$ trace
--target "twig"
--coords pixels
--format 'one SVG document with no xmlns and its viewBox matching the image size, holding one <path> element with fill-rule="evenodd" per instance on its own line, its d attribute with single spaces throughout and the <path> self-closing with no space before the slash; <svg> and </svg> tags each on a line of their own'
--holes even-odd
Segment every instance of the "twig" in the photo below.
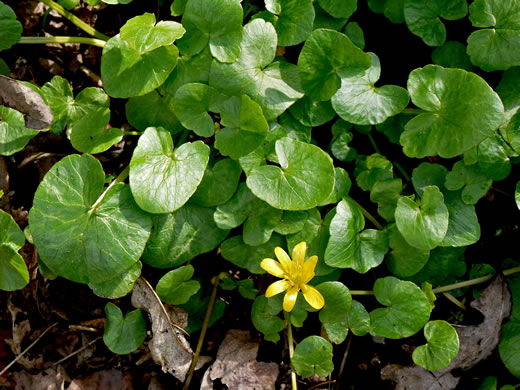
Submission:
<svg viewBox="0 0 520 390">
<path fill-rule="evenodd" d="M 319 388 L 321 386 L 331 384 L 337 383 L 337 381 L 335 380 L 326 380 L 328 381 L 321 382 L 312 386 L 306 390 L 311 390 Z"/>
<path fill-rule="evenodd" d="M 55 366 L 60 364 L 79 353 L 86 349 L 101 339 L 102 339 L 102 336 L 98 336 L 98 337 L 94 339 L 82 347 L 68 355 L 58 361 L 54 363 Z"/>
<path fill-rule="evenodd" d="M 349 337 L 345 351 L 340 367 L 338 373 L 336 381 L 335 390 L 339 390 L 342 376 L 351 345 L 352 339 L 352 333 Z"/>
<path fill-rule="evenodd" d="M 58 324 L 58 322 L 56 322 L 43 331 L 41 335 L 14 359 L 3 369 L 0 372 L 0 376 L 1 376 L 14 364 L 36 344 L 47 332 Z"/>
</svg>

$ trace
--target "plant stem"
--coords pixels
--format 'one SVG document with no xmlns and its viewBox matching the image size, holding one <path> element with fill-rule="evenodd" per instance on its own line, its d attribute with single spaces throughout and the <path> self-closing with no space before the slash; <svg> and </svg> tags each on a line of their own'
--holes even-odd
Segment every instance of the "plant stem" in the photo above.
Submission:
<svg viewBox="0 0 520 390">
<path fill-rule="evenodd" d="M 421 114 L 427 112 L 421 109 L 407 108 L 400 113 L 403 114 L 412 115 L 416 115 Z"/>
<path fill-rule="evenodd" d="M 399 171 L 403 177 L 407 182 L 410 182 L 410 178 L 409 176 L 399 163 L 394 161 L 393 164 Z"/>
<path fill-rule="evenodd" d="M 93 213 L 97 208 L 103 200 L 107 193 L 114 185 L 123 181 L 129 176 L 129 169 L 130 169 L 129 165 L 125 167 L 125 168 L 110 184 L 100 196 L 92 206 L 89 212 L 89 213 Z"/>
<path fill-rule="evenodd" d="M 88 34 L 106 42 L 110 37 L 107 36 L 99 32 L 91 26 L 73 14 L 68 11 L 63 7 L 59 4 L 51 0 L 40 0 L 45 4 L 54 10 L 77 26 Z"/>
<path fill-rule="evenodd" d="M 220 281 L 224 277 L 221 273 L 215 277 L 214 285 L 212 291 L 209 303 L 201 330 L 197 345 L 184 385 L 183 390 L 187 390 L 189 388 L 194 372 L 204 341 L 205 335 L 208 328 L 211 317 L 216 299 L 217 289 Z M 223 274 L 227 276 L 224 272 Z"/>
<path fill-rule="evenodd" d="M 96 46 L 103 48 L 105 45 L 105 41 L 100 39 L 85 37 L 63 36 L 59 36 L 57 37 L 21 37 L 19 44 L 58 44 L 73 43 L 88 44 Z"/>
<path fill-rule="evenodd" d="M 378 148 L 376 143 L 373 137 L 369 132 L 367 135 L 376 153 L 381 154 L 379 148 Z"/>
<path fill-rule="evenodd" d="M 384 228 L 383 227 L 370 213 L 357 202 L 352 198 L 350 198 L 360 209 L 362 213 L 366 218 L 372 222 L 377 229 L 381 230 Z"/>
<path fill-rule="evenodd" d="M 296 374 L 293 368 L 292 364 L 292 360 L 294 353 L 294 344 L 291 324 L 289 320 L 287 320 L 288 328 L 288 342 L 290 361 L 291 372 L 291 376 L 292 390 L 297 390 L 297 381 Z"/>
</svg>

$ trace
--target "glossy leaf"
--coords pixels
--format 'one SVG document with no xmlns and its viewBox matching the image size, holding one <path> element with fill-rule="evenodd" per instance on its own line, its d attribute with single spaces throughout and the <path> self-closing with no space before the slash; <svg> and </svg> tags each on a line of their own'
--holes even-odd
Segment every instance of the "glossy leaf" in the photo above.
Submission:
<svg viewBox="0 0 520 390">
<path fill-rule="evenodd" d="M 449 213 L 449 224 L 447 233 L 440 245 L 445 246 L 461 247 L 476 243 L 480 238 L 481 229 L 475 209 L 474 205 L 469 205 L 463 202 L 461 191 L 447 191 L 444 193 L 445 203 Z"/>
<path fill-rule="evenodd" d="M 140 309 L 127 313 L 124 317 L 120 309 L 110 301 L 105 307 L 105 313 L 107 319 L 103 336 L 103 340 L 107 347 L 114 353 L 122 355 L 130 353 L 138 349 L 146 337 L 146 330 L 147 326 L 144 312 Z"/>
<path fill-rule="evenodd" d="M 177 43 L 183 55 L 192 56 L 198 54 L 208 45 L 212 55 L 221 62 L 226 62 L 230 63 L 234 61 L 240 53 L 240 43 L 242 39 L 242 27 L 243 11 L 239 0 L 217 0 L 209 2 L 202 0 L 189 0 L 186 4 L 182 19 L 182 24 L 186 29 L 186 35 Z"/>
<path fill-rule="evenodd" d="M 374 336 L 395 339 L 403 338 L 411 336 L 419 331 L 427 322 L 430 316 L 431 306 L 429 301 L 420 288 L 411 282 L 400 280 L 394 277 L 389 276 L 384 278 L 377 279 L 374 285 L 374 294 L 378 302 L 388 307 L 384 308 L 378 308 L 370 312 L 370 320 L 371 326 L 370 333 Z"/>
<path fill-rule="evenodd" d="M 412 175 L 412 181 L 414 188 L 418 195 L 422 197 L 425 189 L 430 186 L 436 186 L 442 191 L 446 190 L 445 189 L 444 185 L 448 169 L 442 165 L 423 162 L 417 167 L 413 170 Z"/>
<path fill-rule="evenodd" d="M 277 34 L 272 24 L 260 19 L 255 19 L 247 24 L 244 28 L 244 37 L 241 44 L 241 53 L 235 62 L 231 64 L 224 64 L 213 60 L 210 73 L 210 85 L 222 92 L 231 95 L 237 95 L 246 94 L 262 107 L 265 118 L 269 120 L 276 118 L 288 108 L 297 100 L 303 96 L 300 85 L 300 80 L 296 67 L 283 60 L 274 61 L 277 44 Z"/>
<path fill-rule="evenodd" d="M 122 298 L 131 292 L 137 279 L 140 277 L 141 273 L 142 265 L 141 261 L 136 261 L 129 269 L 112 279 L 97 284 L 89 283 L 89 286 L 95 294 L 101 297 L 112 299 Z"/>
<path fill-rule="evenodd" d="M 398 114 L 408 105 L 409 99 L 408 92 L 403 88 L 396 86 L 388 85 L 378 88 L 374 86 L 380 76 L 380 65 L 379 58 L 373 53 L 368 53 L 371 57 L 371 65 L 369 69 L 361 75 L 342 78 L 340 89 L 334 95 L 331 100 L 334 109 L 342 119 L 351 123 L 364 125 L 371 124 L 378 124 L 383 122 L 389 117 Z"/>
<path fill-rule="evenodd" d="M 474 146 L 489 136 L 500 124 L 503 118 L 503 106 L 498 96 L 483 79 L 472 73 L 459 69 L 446 69 L 436 65 L 428 65 L 411 72 L 408 81 L 408 89 L 413 103 L 428 112 L 416 116 L 406 124 L 405 131 L 401 136 L 401 143 L 405 154 L 410 157 L 420 157 L 436 155 L 446 158 L 457 156 Z"/>
<path fill-rule="evenodd" d="M 331 106 L 330 102 L 315 101 L 307 96 L 305 96 L 290 107 L 290 113 L 302 124 L 306 126 L 320 126 L 333 119 L 335 113 Z"/>
<path fill-rule="evenodd" d="M 428 261 L 422 269 L 411 277 L 409 279 L 420 285 L 424 282 L 428 282 L 434 286 L 446 285 L 451 283 L 455 283 L 458 279 L 464 275 L 466 271 L 466 267 L 463 255 L 466 247 L 439 247 L 430 252 L 430 256 Z"/>
<path fill-rule="evenodd" d="M 321 323 L 333 323 L 339 321 L 350 311 L 352 303 L 352 297 L 348 288 L 342 282 L 324 282 L 316 287 L 323 296 L 325 300 L 325 306 L 320 311 L 319 316 Z"/>
<path fill-rule="evenodd" d="M 505 179 L 511 171 L 511 163 L 509 157 L 509 153 L 510 149 L 501 136 L 496 134 L 481 142 L 477 147 L 478 164 L 480 169 L 486 176 L 495 181 L 499 181 Z"/>
<path fill-rule="evenodd" d="M 463 161 L 458 161 L 453 166 L 452 171 L 447 174 L 445 184 L 446 188 L 451 191 L 456 191 L 462 188 L 462 200 L 465 204 L 472 205 L 474 204 L 487 193 L 492 184 L 492 180 L 490 179 L 481 172 L 478 165 L 465 165 Z"/>
<path fill-rule="evenodd" d="M 316 146 L 287 138 L 276 141 L 276 153 L 281 167 L 266 165 L 255 168 L 250 172 L 247 178 L 247 185 L 254 194 L 276 208 L 287 210 L 304 210 L 312 208 L 320 204 L 329 197 L 334 188 L 334 168 L 330 156 Z"/>
<path fill-rule="evenodd" d="M 24 148 L 29 141 L 36 135 L 38 134 L 38 131 L 25 128 L 25 123 L 24 116 L 19 111 L 0 105 L 0 155 L 9 156 Z"/>
<path fill-rule="evenodd" d="M 174 96 L 178 88 L 187 83 L 201 83 L 206 84 L 208 83 L 212 57 L 209 47 L 207 47 L 196 55 L 189 57 L 183 56 L 178 59 L 177 65 L 163 85 L 162 87 L 169 93 Z"/>
<path fill-rule="evenodd" d="M 472 64 L 469 57 L 466 52 L 466 46 L 461 43 L 457 41 L 448 41 L 441 46 L 435 49 L 432 53 L 432 60 L 434 64 L 449 68 L 458 68 L 466 70 L 470 72 L 472 68 Z"/>
<path fill-rule="evenodd" d="M 356 46 L 362 50 L 365 48 L 365 40 L 363 31 L 357 22 L 349 22 L 345 27 L 344 32 L 347 36 Z"/>
<path fill-rule="evenodd" d="M 38 187 L 29 216 L 30 227 L 35 244 L 44 263 L 53 271 L 59 275 L 76 282 L 98 284 L 111 279 L 130 268 L 140 257 L 150 234 L 151 224 L 150 217 L 137 207 L 128 186 L 120 183 L 111 187 L 98 205 L 98 199 L 104 190 L 104 174 L 100 162 L 89 155 L 71 155 L 66 157 L 52 167 Z M 74 257 L 74 262 L 69 261 Z"/>
<path fill-rule="evenodd" d="M 518 15 L 520 11 L 520 4 L 514 1 L 488 0 L 475 0 L 470 7 L 470 19 L 474 27 L 480 27 L 484 29 L 474 31 L 468 38 L 468 46 L 467 51 L 473 64 L 480 67 L 485 71 L 500 70 L 504 70 L 514 66 L 520 65 L 520 55 L 517 50 L 510 49 L 516 47 L 520 44 L 520 19 Z"/>
<path fill-rule="evenodd" d="M 274 231 L 282 235 L 293 234 L 300 232 L 304 227 L 306 221 L 308 217 L 308 213 L 304 211 L 284 211 L 281 219 L 277 226 L 275 227 Z"/>
<path fill-rule="evenodd" d="M 121 27 L 120 34 L 108 40 L 103 49 L 101 64 L 101 75 L 105 89 L 110 96 L 117 97 L 130 97 L 144 95 L 161 86 L 175 67 L 178 56 L 178 50 L 172 43 L 184 35 L 185 31 L 181 24 L 171 21 L 161 21 L 156 24 L 155 15 L 150 13 L 146 13 L 128 20 L 125 25 Z"/>
<path fill-rule="evenodd" d="M 449 221 L 449 212 L 444 202 L 444 198 L 442 194 L 436 186 L 430 186 L 425 189 L 419 205 L 408 197 L 401 197 L 398 201 L 395 215 L 396 225 L 406 241 L 412 246 L 424 250 L 431 250 L 440 244 L 447 233 Z"/>
<path fill-rule="evenodd" d="M 306 93 L 309 97 L 318 101 L 325 101 L 330 99 L 336 92 L 340 88 L 342 79 L 362 74 L 370 65 L 370 56 L 362 51 L 354 45 L 350 39 L 343 34 L 335 31 L 324 29 L 313 30 L 311 35 L 306 41 L 300 53 L 298 60 L 298 68 L 301 78 L 302 86 Z"/>
<path fill-rule="evenodd" d="M 200 283 L 195 280 L 191 280 L 194 272 L 194 269 L 192 265 L 187 265 L 173 270 L 162 276 L 157 285 L 156 291 L 161 300 L 171 305 L 178 305 L 187 303 L 191 296 L 193 296 L 200 288 Z"/>
<path fill-rule="evenodd" d="M 259 295 L 254 301 L 251 310 L 251 319 L 256 329 L 263 333 L 266 340 L 277 342 L 280 338 L 279 334 L 285 327 L 284 321 L 278 316 L 282 309 L 282 300 L 280 295 L 271 298 L 267 298 L 263 295 Z"/>
<path fill-rule="evenodd" d="M 459 351 L 459 339 L 456 330 L 450 324 L 445 321 L 439 320 L 428 322 L 424 328 L 424 334 L 427 341 L 427 345 L 421 345 L 414 350 L 412 356 L 414 363 L 428 370 L 433 371 L 439 370 L 448 366 L 452 360 L 456 357 Z"/>
<path fill-rule="evenodd" d="M 305 377 L 309 377 L 315 374 L 321 377 L 325 377 L 333 371 L 334 367 L 332 360 L 333 350 L 332 345 L 327 341 L 321 337 L 317 336 L 308 336 L 297 345 L 294 351 L 294 354 L 291 361 L 298 375 Z"/>
<path fill-rule="evenodd" d="M 0 51 L 6 50 L 10 48 L 20 40 L 22 33 L 23 28 L 20 22 L 16 20 L 16 15 L 10 7 L 3 2 L 0 1 Z"/>
<path fill-rule="evenodd" d="M 0 225 L 2 228 L 0 231 L 0 289 L 6 291 L 11 291 L 21 289 L 27 285 L 29 281 L 29 273 L 24 260 L 18 252 L 25 243 L 25 236 L 9 213 L 0 210 Z"/>
<path fill-rule="evenodd" d="M 171 133 L 162 128 L 148 128 L 139 140 L 130 163 L 130 187 L 137 203 L 142 209 L 152 213 L 165 213 L 175 211 L 184 205 L 193 194 L 203 177 L 209 157 L 209 147 L 200 141 L 196 141 L 192 143 L 185 143 L 174 149 Z"/>
<path fill-rule="evenodd" d="M 504 71 L 499 83 L 496 88 L 496 91 L 500 97 L 503 103 L 505 111 L 502 126 L 506 126 L 514 115 L 515 115 L 520 107 L 520 96 L 517 92 L 516 86 L 520 79 L 520 67 L 514 67 Z"/>
<path fill-rule="evenodd" d="M 424 250 L 416 248 L 407 243 L 407 242 L 397 228 L 394 223 L 387 228 L 389 240 L 389 246 L 391 249 L 386 258 L 387 265 L 390 271 L 397 277 L 408 277 L 417 273 L 427 262 L 430 254 L 430 250 Z"/>
<path fill-rule="evenodd" d="M 357 0 L 349 0 L 345 1 L 339 0 L 319 0 L 319 5 L 327 12 L 332 16 L 336 18 L 349 18 L 356 11 L 357 7 Z"/>
<path fill-rule="evenodd" d="M 498 348 L 501 360 L 511 373 L 520 379 L 520 278 L 516 276 L 508 278 L 508 284 L 512 294 L 513 302 L 512 312 L 509 321 L 502 325 L 502 331 L 500 341 Z"/>
<path fill-rule="evenodd" d="M 278 46 L 291 46 L 296 45 L 304 41 L 310 34 L 312 30 L 314 18 L 314 10 L 312 0 L 265 0 L 265 5 L 267 10 L 275 15 L 273 24 L 276 30 L 278 37 Z"/>
<path fill-rule="evenodd" d="M 217 227 L 213 219 L 213 209 L 202 207 L 189 203 L 172 213 L 157 215 L 152 218 L 153 230 L 142 257 L 144 262 L 154 267 L 161 268 L 169 268 L 183 264 L 199 255 L 215 249 L 226 237 L 229 231 Z"/>
<path fill-rule="evenodd" d="M 325 28 L 331 30 L 340 31 L 347 22 L 348 18 L 334 18 L 328 13 L 320 6 L 318 0 L 313 3 L 315 15 L 313 26 L 313 30 Z"/>
<path fill-rule="evenodd" d="M 356 167 L 355 172 L 357 185 L 364 191 L 371 191 L 375 184 L 379 181 L 389 180 L 393 178 L 393 170 L 392 163 L 382 155 L 376 153 L 368 156 L 361 156 L 356 162 Z"/>
<path fill-rule="evenodd" d="M 174 97 L 168 93 L 160 94 L 156 91 L 152 91 L 146 95 L 130 98 L 125 106 L 127 119 L 130 124 L 137 129 L 143 131 L 150 127 L 162 127 L 173 133 L 181 131 L 183 127 L 175 115 L 174 110 Z"/>
</svg>

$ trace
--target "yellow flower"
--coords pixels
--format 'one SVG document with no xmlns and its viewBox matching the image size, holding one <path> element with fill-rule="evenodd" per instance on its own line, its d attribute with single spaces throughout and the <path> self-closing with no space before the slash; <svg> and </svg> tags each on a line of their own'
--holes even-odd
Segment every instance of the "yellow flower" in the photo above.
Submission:
<svg viewBox="0 0 520 390">
<path fill-rule="evenodd" d="M 321 293 L 313 287 L 307 284 L 315 275 L 314 271 L 318 260 L 318 256 L 311 256 L 305 261 L 307 246 L 304 241 L 294 247 L 292 255 L 292 260 L 286 252 L 280 247 L 275 247 L 275 254 L 279 262 L 273 259 L 267 258 L 261 262 L 261 267 L 269 273 L 275 276 L 284 279 L 275 282 L 270 285 L 266 291 L 265 296 L 268 298 L 286 291 L 283 303 L 283 308 L 286 312 L 290 312 L 293 308 L 297 299 L 298 293 L 301 290 L 306 301 L 314 308 L 318 310 L 324 306 L 324 299 Z"/>
</svg>

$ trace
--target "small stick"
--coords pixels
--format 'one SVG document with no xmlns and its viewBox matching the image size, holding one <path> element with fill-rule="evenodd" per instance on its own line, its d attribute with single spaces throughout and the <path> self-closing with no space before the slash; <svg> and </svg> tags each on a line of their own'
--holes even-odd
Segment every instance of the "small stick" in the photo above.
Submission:
<svg viewBox="0 0 520 390">
<path fill-rule="evenodd" d="M 75 351 L 56 362 L 54 364 L 55 366 L 58 365 L 72 357 L 91 346 L 92 345 L 102 338 L 102 336 L 98 336 L 98 337 L 91 341 L 87 344 Z"/>
<path fill-rule="evenodd" d="M 352 339 L 352 335 L 350 335 L 347 344 L 345 351 L 336 380 L 335 390 L 339 390 L 342 376 L 346 362 L 350 350 Z"/>
<path fill-rule="evenodd" d="M 58 323 L 56 322 L 43 331 L 41 335 L 23 351 L 3 369 L 0 372 L 0 376 L 1 376 L 14 364 L 25 354 L 37 343 L 38 343 L 41 338 L 51 329 L 57 325 Z"/>
</svg>

